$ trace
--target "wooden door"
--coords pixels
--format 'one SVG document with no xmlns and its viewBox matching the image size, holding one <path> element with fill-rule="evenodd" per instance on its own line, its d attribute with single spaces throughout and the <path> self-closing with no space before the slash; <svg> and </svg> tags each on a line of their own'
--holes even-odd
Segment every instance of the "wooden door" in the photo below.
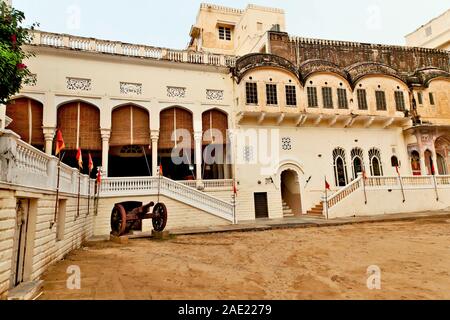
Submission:
<svg viewBox="0 0 450 320">
<path fill-rule="evenodd" d="M 267 193 L 256 193 L 254 194 L 255 208 L 255 214 L 257 219 L 269 218 L 268 203 Z"/>
</svg>

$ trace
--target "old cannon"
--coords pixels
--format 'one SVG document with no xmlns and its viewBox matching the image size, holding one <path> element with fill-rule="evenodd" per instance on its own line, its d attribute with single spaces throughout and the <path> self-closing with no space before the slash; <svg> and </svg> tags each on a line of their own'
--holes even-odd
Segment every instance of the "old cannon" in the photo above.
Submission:
<svg viewBox="0 0 450 320">
<path fill-rule="evenodd" d="M 115 205 L 111 215 L 111 224 L 112 234 L 119 237 L 127 234 L 132 230 L 137 230 L 142 229 L 142 221 L 146 219 L 152 219 L 153 228 L 156 232 L 163 232 L 167 224 L 168 214 L 166 206 L 162 203 L 155 204 L 154 201 L 144 206 L 142 202 L 123 202 Z M 152 212 L 149 211 L 153 208 Z"/>
</svg>

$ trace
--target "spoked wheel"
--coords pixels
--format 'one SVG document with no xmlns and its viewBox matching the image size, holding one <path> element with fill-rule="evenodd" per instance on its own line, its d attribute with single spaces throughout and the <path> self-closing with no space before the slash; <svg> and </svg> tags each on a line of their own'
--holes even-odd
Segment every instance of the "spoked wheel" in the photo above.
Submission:
<svg viewBox="0 0 450 320">
<path fill-rule="evenodd" d="M 112 212 L 111 219 L 111 227 L 113 235 L 117 236 L 121 236 L 125 234 L 127 225 L 126 217 L 126 213 L 125 209 L 122 205 L 118 204 L 119 205 L 116 205 Z"/>
<path fill-rule="evenodd" d="M 152 220 L 153 224 L 153 227 L 155 231 L 160 232 L 164 231 L 165 228 L 167 223 L 168 215 L 167 209 L 165 205 L 162 203 L 157 203 L 153 210 L 153 216 Z"/>
</svg>

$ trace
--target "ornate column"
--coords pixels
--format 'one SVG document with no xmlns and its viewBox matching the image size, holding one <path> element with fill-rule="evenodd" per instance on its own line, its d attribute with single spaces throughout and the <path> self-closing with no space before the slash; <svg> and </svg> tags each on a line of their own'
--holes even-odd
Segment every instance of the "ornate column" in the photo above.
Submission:
<svg viewBox="0 0 450 320">
<path fill-rule="evenodd" d="M 195 132 L 194 134 L 195 148 L 195 154 L 196 174 L 196 179 L 197 181 L 201 181 L 203 177 L 202 176 L 202 143 L 203 133 L 201 132 Z"/>
<path fill-rule="evenodd" d="M 421 170 L 421 174 L 422 176 L 426 176 L 428 175 L 426 163 L 425 158 L 425 152 L 422 150 L 420 150 L 420 160 Z"/>
<path fill-rule="evenodd" d="M 43 127 L 43 131 L 45 142 L 45 153 L 49 155 L 52 155 L 53 151 L 53 141 L 55 136 L 56 130 L 56 128 L 54 127 Z"/>
<path fill-rule="evenodd" d="M 158 176 L 158 150 L 159 134 L 159 130 L 153 130 L 151 131 L 152 151 L 152 176 L 154 177 Z"/>
<path fill-rule="evenodd" d="M 104 177 L 108 177 L 108 171 L 109 151 L 109 143 L 111 135 L 111 129 L 101 129 L 102 145 L 102 173 Z"/>
</svg>

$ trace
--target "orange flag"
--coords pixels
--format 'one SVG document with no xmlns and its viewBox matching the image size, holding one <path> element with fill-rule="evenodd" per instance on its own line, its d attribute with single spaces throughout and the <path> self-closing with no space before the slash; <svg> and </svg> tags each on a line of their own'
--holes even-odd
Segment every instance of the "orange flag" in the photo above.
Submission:
<svg viewBox="0 0 450 320">
<path fill-rule="evenodd" d="M 162 164 L 160 164 L 159 173 L 160 176 L 163 176 L 163 169 Z"/>
<path fill-rule="evenodd" d="M 89 162 L 88 164 L 89 174 L 92 173 L 94 166 L 92 158 L 90 153 L 88 153 Z"/>
<path fill-rule="evenodd" d="M 78 163 L 79 167 L 82 171 L 83 168 L 83 166 L 82 153 L 80 147 L 77 152 L 76 159 Z"/>
<path fill-rule="evenodd" d="M 56 145 L 56 150 L 55 154 L 56 156 L 60 155 L 61 151 L 65 149 L 66 146 L 65 145 L 61 130 L 57 130 Z"/>
</svg>

